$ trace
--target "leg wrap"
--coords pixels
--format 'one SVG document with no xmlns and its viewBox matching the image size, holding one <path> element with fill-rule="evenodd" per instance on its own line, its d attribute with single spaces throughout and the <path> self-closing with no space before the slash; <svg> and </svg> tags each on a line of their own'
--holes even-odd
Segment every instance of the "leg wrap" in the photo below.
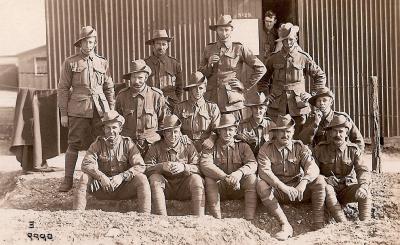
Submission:
<svg viewBox="0 0 400 245">
<path fill-rule="evenodd" d="M 326 183 L 323 176 L 319 175 L 313 182 L 309 184 L 311 189 L 311 194 L 312 206 L 314 218 L 314 225 L 316 228 L 320 228 L 323 226 L 324 222 L 324 204 L 326 196 L 325 191 Z"/>
<path fill-rule="evenodd" d="M 257 178 L 255 174 L 247 176 L 246 176 L 244 180 L 243 181 L 244 194 L 245 210 L 245 214 L 244 212 L 245 219 L 251 220 L 254 219 L 255 214 L 257 206 L 257 195 L 256 188 Z"/>
<path fill-rule="evenodd" d="M 206 190 L 207 188 L 206 194 L 208 202 L 209 211 L 213 217 L 221 219 L 220 198 L 219 190 L 217 182 L 213 179 L 206 177 L 205 180 L 206 186 Z"/>
<path fill-rule="evenodd" d="M 204 215 L 205 211 L 205 196 L 204 183 L 202 177 L 196 174 L 192 174 L 190 178 L 190 189 L 191 195 L 192 211 L 193 215 L 202 216 Z"/>
<path fill-rule="evenodd" d="M 143 174 L 138 174 L 134 177 L 133 181 L 135 188 L 136 186 L 137 198 L 139 207 L 138 208 L 138 212 L 145 213 L 150 213 L 151 211 L 151 189 L 148 181 L 146 176 Z"/>
<path fill-rule="evenodd" d="M 84 173 L 83 173 L 80 179 L 78 186 L 75 191 L 74 195 L 73 204 L 73 209 L 76 210 L 85 210 L 87 202 L 87 189 L 89 181 L 92 179 L 90 176 Z"/>
<path fill-rule="evenodd" d="M 326 205 L 330 213 L 334 218 L 336 222 L 342 222 L 346 221 L 346 218 L 343 211 L 340 203 L 338 202 L 335 190 L 334 189 L 332 185 L 326 184 L 326 189 L 325 187 L 326 193 L 326 197 L 325 199 Z"/>
<path fill-rule="evenodd" d="M 153 212 L 156 214 L 163 215 L 167 216 L 166 204 L 164 191 L 165 187 L 165 181 L 162 175 L 158 174 L 152 174 L 149 179 L 151 191 L 152 204 L 153 208 Z"/>
</svg>

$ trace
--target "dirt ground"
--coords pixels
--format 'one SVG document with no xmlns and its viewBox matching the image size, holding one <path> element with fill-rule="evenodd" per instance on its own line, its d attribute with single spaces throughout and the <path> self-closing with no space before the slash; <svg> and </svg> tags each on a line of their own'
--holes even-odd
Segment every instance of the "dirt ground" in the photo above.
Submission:
<svg viewBox="0 0 400 245">
<path fill-rule="evenodd" d="M 373 198 L 372 220 L 368 222 L 358 222 L 356 204 L 350 204 L 345 207 L 349 222 L 337 224 L 326 214 L 326 227 L 317 231 L 311 231 L 311 210 L 310 203 L 298 206 L 284 205 L 284 210 L 294 228 L 294 237 L 285 242 L 279 242 L 273 237 L 279 228 L 278 223 L 268 214 L 263 206 L 259 203 L 257 218 L 251 222 L 243 220 L 243 201 L 228 201 L 222 203 L 223 219 L 217 220 L 208 215 L 200 218 L 184 215 L 190 212 L 190 202 L 168 201 L 169 217 L 163 217 L 136 213 L 136 201 L 99 201 L 89 196 L 87 210 L 83 212 L 71 211 L 72 203 L 71 193 L 59 193 L 57 189 L 62 179 L 62 171 L 50 173 L 39 173 L 23 175 L 21 171 L 9 169 L 0 173 L 0 244 L 45 244 L 49 242 L 53 244 L 400 244 L 400 173 L 373 174 L 372 194 Z M 399 160 L 397 153 L 391 153 L 390 156 L 384 155 L 385 159 Z M 78 170 L 76 181 L 80 173 Z"/>
</svg>

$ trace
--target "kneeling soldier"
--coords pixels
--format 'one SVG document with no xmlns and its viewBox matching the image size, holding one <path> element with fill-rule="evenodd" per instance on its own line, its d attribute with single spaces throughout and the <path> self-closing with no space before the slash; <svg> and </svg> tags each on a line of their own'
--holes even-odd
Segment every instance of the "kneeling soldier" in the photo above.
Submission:
<svg viewBox="0 0 400 245">
<path fill-rule="evenodd" d="M 204 100 L 204 93 L 206 92 L 207 80 L 205 76 L 200 72 L 196 72 L 191 75 L 189 83 L 184 89 L 189 91 L 189 99 L 175 106 L 174 113 L 179 117 L 182 122 L 182 133 L 188 136 L 193 142 L 198 152 L 201 152 L 202 148 L 210 148 L 213 146 L 215 139 L 215 135 L 211 133 L 219 122 L 220 118 L 220 111 L 217 104 Z"/>
<path fill-rule="evenodd" d="M 187 138 L 183 139 L 181 132 L 181 122 L 176 115 L 167 115 L 164 119 L 160 126 L 159 131 L 163 138 L 150 146 L 145 158 L 146 167 L 146 172 L 148 176 L 152 193 L 153 207 L 153 212 L 162 215 L 167 215 L 165 199 L 171 200 L 187 200 L 191 199 L 192 205 L 192 214 L 199 216 L 204 215 L 205 199 L 204 183 L 198 167 L 198 154 L 191 140 Z"/>
<path fill-rule="evenodd" d="M 344 115 L 335 115 L 326 129 L 328 136 L 328 141 L 322 142 L 315 147 L 314 154 L 316 161 L 320 168 L 321 174 L 326 176 L 326 204 L 329 210 L 337 222 L 341 222 L 346 220 L 340 204 L 337 199 L 342 203 L 358 201 L 359 215 L 360 220 L 368 220 L 371 216 L 371 208 L 372 202 L 369 187 L 371 177 L 367 166 L 362 160 L 362 152 L 356 144 L 346 141 L 349 131 L 352 126 Z"/>
<path fill-rule="evenodd" d="M 73 205 L 73 209 L 78 210 L 84 210 L 86 207 L 86 196 L 87 192 L 100 199 L 122 200 L 137 197 L 139 205 L 139 212 L 150 213 L 151 209 L 151 193 L 148 181 L 144 174 L 145 168 L 144 162 L 137 148 L 130 138 L 119 135 L 125 119 L 115 111 L 110 111 L 105 113 L 102 119 L 105 137 L 98 137 L 88 150 L 83 160 L 81 168 L 83 172 L 78 187 L 76 191 Z"/>
<path fill-rule="evenodd" d="M 275 126 L 275 123 L 268 117 L 264 117 L 267 110 L 267 102 L 264 93 L 258 94 L 258 93 L 250 97 L 246 100 L 245 105 L 251 109 L 251 117 L 247 119 L 242 121 L 239 125 L 238 134 L 237 138 L 242 140 L 249 144 L 255 156 L 257 156 L 260 148 L 265 142 L 269 141 L 269 131 L 271 127 Z"/>
<path fill-rule="evenodd" d="M 203 149 L 202 155 L 200 161 L 201 169 L 205 176 L 208 205 L 210 209 L 210 213 L 216 218 L 221 218 L 220 201 L 220 194 L 223 199 L 241 199 L 244 195 L 245 207 L 245 218 L 249 220 L 254 219 L 257 203 L 256 184 L 256 180 L 257 163 L 249 145 L 245 143 L 234 139 L 237 132 L 237 123 L 234 115 L 230 114 L 222 114 L 219 125 L 216 128 L 218 137 L 214 146 L 212 149 Z"/>
<path fill-rule="evenodd" d="M 286 216 L 278 203 L 299 202 L 311 199 L 314 218 L 314 228 L 317 229 L 323 227 L 324 213 L 325 187 L 325 182 L 323 176 L 320 176 L 318 167 L 315 162 L 308 147 L 303 145 L 301 141 L 293 140 L 294 129 L 295 121 L 288 115 L 284 116 L 278 116 L 275 127 L 271 128 L 272 137 L 270 142 L 263 145 L 260 150 L 258 155 L 259 171 L 259 180 L 257 184 L 257 191 L 263 203 L 275 218 L 282 224 L 282 230 L 275 235 L 278 240 L 285 240 L 293 235 L 293 228 L 289 223 Z"/>
</svg>

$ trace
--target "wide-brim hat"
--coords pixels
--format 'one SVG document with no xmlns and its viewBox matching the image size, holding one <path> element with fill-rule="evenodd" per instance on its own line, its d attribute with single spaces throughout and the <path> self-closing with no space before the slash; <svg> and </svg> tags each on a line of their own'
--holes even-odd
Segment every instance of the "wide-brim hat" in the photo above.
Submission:
<svg viewBox="0 0 400 245">
<path fill-rule="evenodd" d="M 192 73 L 189 80 L 188 84 L 183 88 L 186 90 L 190 89 L 189 88 L 198 86 L 202 84 L 207 83 L 207 79 L 204 75 L 204 74 L 198 71 L 193 73 Z"/>
<path fill-rule="evenodd" d="M 160 124 L 158 130 L 157 130 L 158 132 L 173 128 L 180 127 L 182 124 L 181 120 L 175 115 L 168 115 L 164 117 L 164 118 Z"/>
<path fill-rule="evenodd" d="M 299 26 L 294 25 L 291 23 L 285 23 L 280 26 L 278 30 L 278 34 L 279 38 L 276 41 L 276 42 L 281 41 L 290 37 L 297 37 L 297 34 L 299 30 Z"/>
<path fill-rule="evenodd" d="M 129 80 L 131 76 L 132 73 L 143 72 L 145 72 L 150 76 L 152 72 L 150 67 L 148 66 L 144 60 L 138 59 L 140 60 L 135 60 L 131 61 L 130 66 L 130 70 L 128 73 L 124 74 L 123 74 L 122 78 L 125 79 Z"/>
<path fill-rule="evenodd" d="M 315 95 L 312 96 L 308 101 L 311 105 L 315 106 L 316 99 L 319 97 L 326 96 L 328 96 L 334 99 L 334 95 L 332 91 L 327 87 L 324 87 L 317 90 Z"/>
<path fill-rule="evenodd" d="M 91 26 L 85 26 L 83 27 L 82 27 L 80 32 L 78 40 L 75 41 L 74 46 L 78 47 L 82 46 L 80 44 L 83 39 L 91 37 L 97 37 L 97 33 L 95 29 Z"/>
<path fill-rule="evenodd" d="M 278 130 L 287 129 L 293 127 L 295 124 L 295 122 L 292 117 L 288 114 L 284 115 L 286 116 L 278 115 L 278 116 L 275 123 L 275 126 L 271 127 L 270 130 Z"/>
<path fill-rule="evenodd" d="M 231 15 L 221 15 L 218 19 L 216 24 L 214 25 L 210 25 L 209 28 L 210 29 L 214 31 L 218 28 L 216 27 L 223 26 L 229 26 L 233 27 L 232 23 L 232 19 Z"/>
<path fill-rule="evenodd" d="M 331 122 L 330 122 L 326 128 L 326 130 L 328 130 L 335 127 L 345 127 L 349 129 L 350 129 L 350 122 L 346 116 L 342 115 L 334 115 Z"/>
<path fill-rule="evenodd" d="M 215 127 L 215 129 L 219 129 L 226 128 L 232 126 L 238 126 L 238 122 L 233 114 L 222 114 L 220 118 L 219 124 Z"/>
<path fill-rule="evenodd" d="M 114 110 L 110 110 L 110 111 L 105 112 L 101 120 L 103 124 L 103 125 L 108 122 L 116 121 L 121 123 L 123 125 L 125 122 L 125 120 L 123 116 L 118 113 L 118 112 Z"/>
<path fill-rule="evenodd" d="M 169 43 L 173 38 L 174 37 L 170 37 L 165 29 L 161 29 L 163 30 L 154 30 L 153 33 L 152 38 L 146 41 L 145 42 L 146 45 L 151 45 L 155 42 L 154 41 L 159 39 L 168 41 Z"/>
<path fill-rule="evenodd" d="M 266 95 L 265 97 L 264 93 L 260 93 L 256 92 L 258 93 L 253 93 L 247 96 L 245 101 L 244 105 L 249 107 L 263 105 L 267 106 L 269 103 L 268 99 L 267 101 L 266 99 Z"/>
</svg>

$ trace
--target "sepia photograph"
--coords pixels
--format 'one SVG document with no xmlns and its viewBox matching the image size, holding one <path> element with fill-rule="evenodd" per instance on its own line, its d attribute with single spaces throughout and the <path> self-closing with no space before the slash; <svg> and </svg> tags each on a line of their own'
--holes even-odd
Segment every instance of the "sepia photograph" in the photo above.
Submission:
<svg viewBox="0 0 400 245">
<path fill-rule="evenodd" d="M 400 244 L 400 1 L 396 0 L 0 0 L 0 172 L 0 244 L 183 244 L 363 244 Z"/>
</svg>

